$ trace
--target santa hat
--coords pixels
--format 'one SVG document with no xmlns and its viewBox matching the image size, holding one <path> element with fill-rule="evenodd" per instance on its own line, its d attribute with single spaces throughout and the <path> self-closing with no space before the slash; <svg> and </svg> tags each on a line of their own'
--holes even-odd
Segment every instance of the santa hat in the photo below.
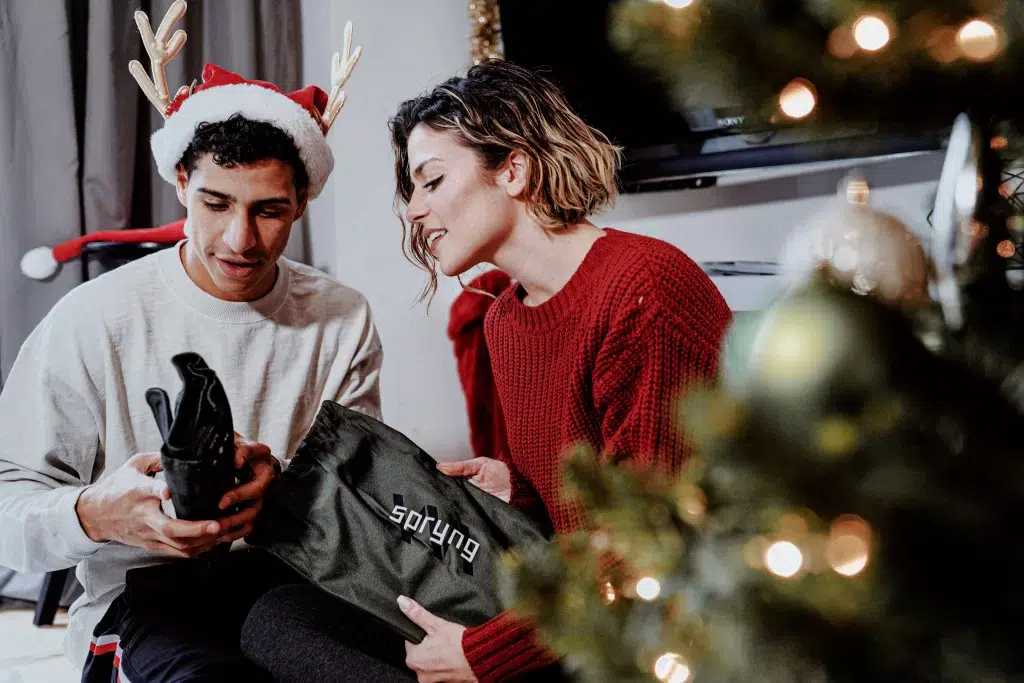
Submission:
<svg viewBox="0 0 1024 683">
<path fill-rule="evenodd" d="M 198 124 L 221 122 L 238 113 L 249 119 L 269 123 L 289 134 L 297 148 L 309 179 L 309 198 L 315 198 L 322 190 L 334 166 L 334 157 L 325 137 L 345 102 L 344 86 L 363 52 L 360 46 L 351 52 L 352 23 L 346 24 L 344 54 L 335 53 L 332 64 L 332 89 L 329 95 L 316 85 L 286 94 L 272 83 L 247 79 L 210 63 L 204 67 L 202 84 L 181 87 L 172 100 L 167 89 L 165 66 L 180 50 L 186 41 L 186 33 L 179 29 L 171 36 L 171 30 L 184 14 L 187 6 L 185 0 L 175 0 L 155 34 L 145 13 L 137 10 L 135 18 L 152 66 L 152 80 L 139 60 L 132 60 L 128 68 L 147 97 L 165 119 L 165 125 L 151 136 L 151 147 L 160 176 L 173 185 L 176 181 L 178 164 L 194 136 Z"/>
<path fill-rule="evenodd" d="M 185 238 L 185 218 L 159 227 L 122 230 L 99 231 L 73 239 L 53 247 L 38 247 L 27 252 L 21 260 L 21 269 L 23 274 L 32 279 L 43 280 L 50 278 L 58 272 L 60 265 L 79 257 L 86 244 L 100 242 L 173 244 Z"/>
<path fill-rule="evenodd" d="M 128 68 L 146 96 L 165 119 L 164 126 L 151 135 L 151 147 L 160 177 L 174 185 L 177 179 L 177 166 L 193 138 L 198 124 L 222 122 L 239 113 L 249 119 L 268 123 L 287 133 L 295 144 L 309 180 L 308 199 L 316 198 L 323 189 L 334 166 L 334 157 L 325 138 L 347 99 L 343 88 L 362 53 L 361 46 L 351 51 L 352 25 L 350 21 L 345 28 L 344 59 L 339 52 L 333 55 L 330 95 L 315 85 L 289 93 L 266 81 L 250 80 L 213 64 L 204 67 L 202 84 L 180 87 L 172 100 L 167 87 L 165 66 L 180 51 L 186 40 L 186 33 L 180 29 L 170 34 L 187 9 L 186 0 L 175 0 L 155 33 L 145 12 L 137 11 L 135 17 L 152 69 L 152 79 L 138 60 L 132 60 Z M 22 260 L 22 273 L 37 279 L 45 279 L 56 273 L 60 264 L 79 255 L 83 244 L 92 241 L 147 242 L 179 239 L 181 222 L 158 228 L 102 232 L 84 236 L 53 248 L 40 247 L 27 253 Z"/>
</svg>

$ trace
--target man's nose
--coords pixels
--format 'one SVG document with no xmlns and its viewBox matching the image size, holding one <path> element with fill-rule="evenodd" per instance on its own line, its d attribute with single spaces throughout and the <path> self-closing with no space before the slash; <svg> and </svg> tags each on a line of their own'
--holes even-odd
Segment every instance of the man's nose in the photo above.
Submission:
<svg viewBox="0 0 1024 683">
<path fill-rule="evenodd" d="M 223 236 L 223 240 L 228 247 L 236 254 L 241 254 L 250 249 L 256 245 L 256 224 L 254 219 L 246 212 L 236 216 Z"/>
</svg>

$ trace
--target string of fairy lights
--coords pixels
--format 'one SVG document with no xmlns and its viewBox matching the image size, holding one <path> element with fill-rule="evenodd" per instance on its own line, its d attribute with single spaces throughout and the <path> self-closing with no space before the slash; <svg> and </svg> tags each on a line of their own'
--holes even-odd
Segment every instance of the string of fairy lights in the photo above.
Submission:
<svg viewBox="0 0 1024 683">
<path fill-rule="evenodd" d="M 922 20 L 904 27 L 914 35 L 918 47 L 940 64 L 949 64 L 961 59 L 977 62 L 991 61 L 1001 53 L 1005 45 L 1004 36 L 997 25 L 983 17 L 976 17 L 956 26 L 926 23 Z M 881 12 L 875 11 L 861 14 L 834 29 L 828 40 L 828 49 L 833 58 L 850 59 L 860 54 L 878 53 L 890 46 L 901 28 L 892 18 Z M 500 14 L 497 0 L 470 0 L 468 5 L 471 40 L 471 58 L 473 64 L 503 57 Z M 818 96 L 813 83 L 803 78 L 795 78 L 781 90 L 778 99 L 779 113 L 792 120 L 806 119 L 817 109 Z M 660 2 L 678 11 L 697 11 L 698 0 L 646 0 L 650 2 Z"/>
<path fill-rule="evenodd" d="M 997 26 L 983 18 L 974 18 L 957 27 L 937 25 L 918 33 L 924 37 L 920 44 L 936 62 L 946 64 L 962 59 L 977 62 L 991 61 L 998 56 L 1004 45 L 1003 36 Z M 894 20 L 880 13 L 861 14 L 851 22 L 837 27 L 830 36 L 828 43 L 830 53 L 838 59 L 849 59 L 860 53 L 876 53 L 891 44 L 898 29 Z M 785 86 L 779 96 L 779 110 L 790 119 L 799 120 L 808 117 L 817 107 L 817 96 L 813 83 L 798 77 Z M 681 0 L 662 0 L 673 6 Z"/>
<path fill-rule="evenodd" d="M 917 47 L 926 52 L 938 63 L 947 64 L 963 59 L 975 62 L 986 62 L 995 59 L 1005 46 L 1004 36 L 998 26 L 982 17 L 975 17 L 958 26 L 949 26 L 940 24 L 928 25 L 921 20 L 906 29 L 914 35 Z M 881 12 L 862 13 L 834 29 L 828 40 L 828 49 L 833 58 L 849 59 L 861 54 L 878 53 L 891 45 L 901 27 L 892 18 Z M 805 119 L 816 110 L 818 97 L 813 83 L 803 78 L 796 78 L 784 87 L 778 97 L 779 110 L 785 116 L 794 120 Z M 698 0 L 647 0 L 651 2 L 660 2 L 679 11 L 697 11 Z"/>
<path fill-rule="evenodd" d="M 805 574 L 830 571 L 842 577 L 851 578 L 858 576 L 868 567 L 871 553 L 872 531 L 868 523 L 857 515 L 842 515 L 833 520 L 825 534 L 811 531 L 806 516 L 791 512 L 780 519 L 775 533 L 771 536 L 758 536 L 747 542 L 743 549 L 744 562 L 752 569 L 766 571 L 780 578 L 794 580 Z M 657 657 L 652 664 L 652 672 L 661 683 L 690 683 L 693 671 L 685 656 L 677 652 L 665 652 Z M 631 583 L 628 590 L 629 595 L 649 603 L 660 598 L 662 591 L 661 581 L 651 576 L 644 576 Z M 606 604 L 611 604 L 619 597 L 611 583 L 604 583 L 603 597 Z"/>
</svg>

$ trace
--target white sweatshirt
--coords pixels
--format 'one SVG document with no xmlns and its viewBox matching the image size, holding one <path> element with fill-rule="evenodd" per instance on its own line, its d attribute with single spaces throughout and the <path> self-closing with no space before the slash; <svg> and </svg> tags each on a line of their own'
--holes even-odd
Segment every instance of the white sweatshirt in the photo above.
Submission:
<svg viewBox="0 0 1024 683">
<path fill-rule="evenodd" d="M 64 650 L 74 666 L 83 666 L 94 627 L 123 587 L 126 570 L 175 559 L 118 543 L 95 543 L 83 532 L 74 508 L 83 487 L 108 476 L 136 453 L 160 451 L 162 440 L 144 393 L 153 386 L 165 389 L 173 401 L 182 385 L 170 359 L 179 352 L 197 351 L 220 377 L 230 402 L 236 432 L 270 446 L 275 456 L 290 458 L 311 424 L 322 400 L 331 400 L 380 418 L 379 377 L 383 352 L 365 297 L 311 268 L 281 258 L 274 290 L 256 302 L 224 302 L 200 290 L 187 275 L 180 259 L 180 244 L 119 268 L 75 288 L 58 303 L 24 343 L 0 395 L 0 565 L 24 572 L 50 571 L 75 566 L 85 594 L 72 605 Z"/>
</svg>

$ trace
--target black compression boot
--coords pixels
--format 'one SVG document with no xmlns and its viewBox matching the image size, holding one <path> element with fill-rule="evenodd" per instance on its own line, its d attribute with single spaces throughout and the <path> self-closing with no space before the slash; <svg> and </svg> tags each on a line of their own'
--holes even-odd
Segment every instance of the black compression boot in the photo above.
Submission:
<svg viewBox="0 0 1024 683">
<path fill-rule="evenodd" d="M 236 486 L 234 432 L 230 406 L 225 392 L 216 374 L 197 353 L 177 354 L 171 359 L 184 385 L 177 398 L 173 416 L 167 394 L 163 389 L 154 388 L 147 391 L 146 398 L 160 427 L 164 442 L 161 452 L 163 469 L 177 518 L 192 521 L 215 520 L 233 511 L 220 509 L 218 505 L 223 495 Z"/>
</svg>

